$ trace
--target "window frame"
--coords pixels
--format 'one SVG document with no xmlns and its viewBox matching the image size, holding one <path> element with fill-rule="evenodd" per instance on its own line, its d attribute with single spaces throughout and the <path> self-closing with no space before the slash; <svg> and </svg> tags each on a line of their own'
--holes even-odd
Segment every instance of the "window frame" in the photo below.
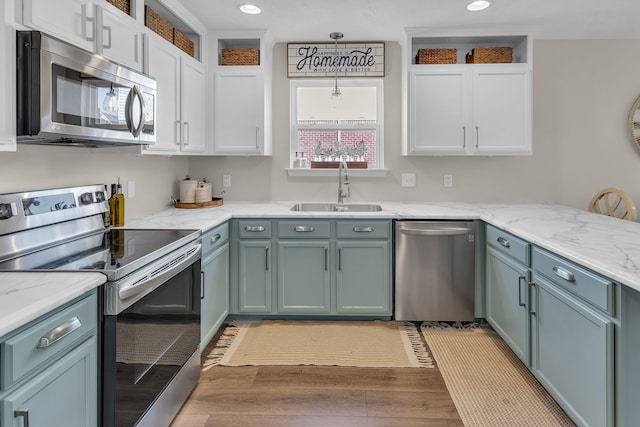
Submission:
<svg viewBox="0 0 640 427">
<path fill-rule="evenodd" d="M 312 124 L 297 125 L 297 89 L 303 87 L 322 87 L 331 88 L 335 86 L 335 80 L 327 79 L 308 79 L 290 79 L 290 128 L 289 163 L 287 169 L 291 174 L 299 174 L 303 171 L 313 171 L 309 169 L 292 169 L 298 144 L 298 130 L 376 130 L 376 156 L 377 166 L 372 168 L 357 170 L 364 174 L 370 174 L 365 171 L 371 171 L 373 176 L 380 171 L 385 171 L 384 166 L 384 78 L 343 78 L 338 80 L 338 87 L 376 87 L 376 124 Z M 326 174 L 334 169 L 325 170 L 316 174 Z M 321 170 L 315 168 L 313 172 Z M 307 159 L 311 161 L 311 155 Z"/>
</svg>

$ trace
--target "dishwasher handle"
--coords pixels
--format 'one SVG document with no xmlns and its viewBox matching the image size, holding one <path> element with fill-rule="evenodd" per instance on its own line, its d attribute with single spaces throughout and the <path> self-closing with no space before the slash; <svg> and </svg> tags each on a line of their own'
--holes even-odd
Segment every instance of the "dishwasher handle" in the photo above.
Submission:
<svg viewBox="0 0 640 427">
<path fill-rule="evenodd" d="M 466 234 L 473 233 L 473 229 L 468 227 L 434 227 L 430 228 L 402 228 L 399 230 L 402 234 L 413 235 L 440 236 L 458 235 L 462 235 Z"/>
</svg>

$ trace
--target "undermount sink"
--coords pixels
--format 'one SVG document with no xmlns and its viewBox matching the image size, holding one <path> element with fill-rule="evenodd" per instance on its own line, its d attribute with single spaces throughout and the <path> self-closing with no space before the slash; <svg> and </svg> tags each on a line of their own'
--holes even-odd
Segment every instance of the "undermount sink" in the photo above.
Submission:
<svg viewBox="0 0 640 427">
<path fill-rule="evenodd" d="M 334 203 L 297 203 L 290 209 L 291 211 L 322 212 L 377 212 L 382 211 L 382 206 L 375 204 L 356 204 Z"/>
</svg>

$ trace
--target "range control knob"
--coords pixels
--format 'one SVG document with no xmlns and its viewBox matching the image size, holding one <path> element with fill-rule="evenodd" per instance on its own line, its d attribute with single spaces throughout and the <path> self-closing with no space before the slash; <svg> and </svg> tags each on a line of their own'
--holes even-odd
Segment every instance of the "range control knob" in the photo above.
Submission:
<svg viewBox="0 0 640 427">
<path fill-rule="evenodd" d="M 17 214 L 16 208 L 14 203 L 1 203 L 0 206 L 0 220 L 4 220 L 8 219 Z"/>
<path fill-rule="evenodd" d="M 93 197 L 92 193 L 88 192 L 80 195 L 80 204 L 86 205 L 89 204 L 93 203 Z"/>
<path fill-rule="evenodd" d="M 106 196 L 104 191 L 97 191 L 96 193 L 95 191 L 96 201 L 98 203 L 102 202 L 106 200 Z"/>
</svg>

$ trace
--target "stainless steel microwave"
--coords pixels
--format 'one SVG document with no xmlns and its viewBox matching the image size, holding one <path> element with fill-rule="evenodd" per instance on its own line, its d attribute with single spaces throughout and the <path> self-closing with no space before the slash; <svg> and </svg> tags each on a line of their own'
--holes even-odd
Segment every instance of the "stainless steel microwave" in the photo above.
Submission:
<svg viewBox="0 0 640 427">
<path fill-rule="evenodd" d="M 17 31 L 17 141 L 21 143 L 75 145 L 96 147 L 155 143 L 156 83 L 152 78 L 109 61 L 104 58 L 35 31 Z"/>
</svg>

